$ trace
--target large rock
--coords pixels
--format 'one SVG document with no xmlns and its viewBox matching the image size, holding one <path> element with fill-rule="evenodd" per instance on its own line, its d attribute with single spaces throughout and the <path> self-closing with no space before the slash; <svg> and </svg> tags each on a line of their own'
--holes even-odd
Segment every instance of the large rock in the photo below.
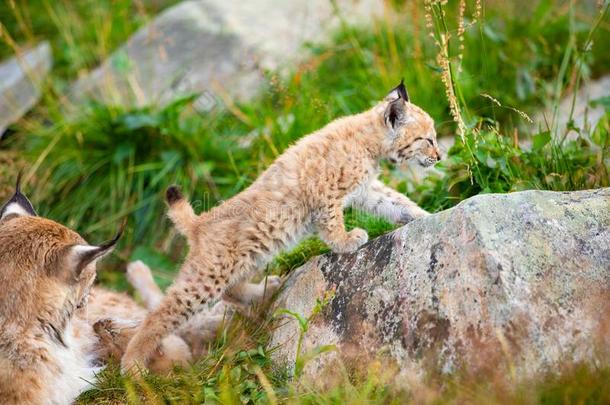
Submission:
<svg viewBox="0 0 610 405">
<path fill-rule="evenodd" d="M 305 373 L 319 377 L 324 370 L 336 371 L 338 365 L 358 368 L 366 359 L 381 354 L 409 375 L 420 375 L 431 366 L 442 372 L 450 372 L 463 367 L 483 371 L 509 365 L 513 371 L 536 372 L 563 360 L 592 360 L 610 347 L 610 188 L 590 191 L 564 192 L 529 191 L 502 195 L 480 195 L 465 201 L 453 208 L 418 220 L 370 242 L 355 253 L 343 255 L 329 254 L 315 258 L 290 275 L 276 305 L 307 317 L 326 292 L 334 290 L 334 298 L 312 322 L 303 339 L 303 354 L 323 345 L 336 345 L 337 350 L 320 355 L 308 363 Z M 294 319 L 286 315 L 272 337 L 276 361 L 294 367 L 299 329 Z"/>
<path fill-rule="evenodd" d="M 330 0 L 291 1 L 255 0 L 244 2 L 220 0 L 184 1 L 165 11 L 135 34 L 103 64 L 88 75 L 78 80 L 72 91 L 73 97 L 92 96 L 113 104 L 132 105 L 165 104 L 178 96 L 196 92 L 202 94 L 197 104 L 200 110 L 211 110 L 224 96 L 243 101 L 254 95 L 263 82 L 264 69 L 275 69 L 296 57 L 305 42 L 322 39 L 339 20 Z M 383 12 L 383 0 L 340 0 L 336 2 L 344 16 L 370 16 L 374 11 Z"/>
<path fill-rule="evenodd" d="M 8 126 L 15 122 L 37 103 L 40 97 L 40 87 L 42 81 L 50 71 L 52 63 L 52 57 L 50 45 L 46 41 L 33 48 L 0 64 L 0 139 Z"/>
</svg>

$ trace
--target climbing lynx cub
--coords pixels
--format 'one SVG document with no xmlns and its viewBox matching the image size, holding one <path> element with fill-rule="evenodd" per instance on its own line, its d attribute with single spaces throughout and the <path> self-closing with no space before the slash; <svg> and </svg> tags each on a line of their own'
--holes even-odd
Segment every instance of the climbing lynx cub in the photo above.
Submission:
<svg viewBox="0 0 610 405">
<path fill-rule="evenodd" d="M 125 294 L 92 287 L 95 276 L 95 262 L 112 250 L 118 238 L 97 246 L 89 245 L 78 234 L 55 222 L 37 216 L 31 204 L 18 188 L 15 194 L 0 210 L 0 404 L 69 404 L 95 380 L 95 373 L 103 367 L 112 356 L 119 361 L 136 328 L 163 296 L 153 280 L 149 269 L 141 261 L 128 265 L 129 280 L 143 297 L 147 308 L 143 308 Z M 185 364 L 203 354 L 207 343 L 214 338 L 226 315 L 233 310 L 221 301 L 201 312 L 173 334 L 166 336 L 151 357 L 150 366 L 153 371 L 166 371 L 176 364 Z M 271 277 L 258 284 L 246 284 L 249 294 L 236 297 L 238 309 L 248 311 L 250 303 L 259 303 L 279 286 L 278 277 Z"/>
<path fill-rule="evenodd" d="M 137 372 L 146 365 L 162 338 L 179 327 L 196 314 L 205 302 L 217 296 L 242 294 L 247 287 L 241 282 L 271 259 L 279 251 L 297 243 L 302 237 L 316 231 L 335 253 L 353 252 L 368 241 L 367 233 L 361 229 L 346 230 L 344 226 L 343 207 L 352 206 L 377 214 L 397 223 L 404 223 L 428 214 L 402 194 L 384 185 L 378 179 L 380 160 L 387 160 L 396 165 L 415 158 L 422 166 L 431 166 L 440 159 L 433 119 L 410 101 L 402 81 L 384 100 L 366 112 L 342 118 L 305 137 L 287 150 L 246 190 L 215 208 L 198 216 L 176 187 L 167 189 L 169 215 L 179 231 L 187 237 L 191 248 L 178 277 L 158 306 L 146 318 L 129 344 L 122 360 L 123 372 Z"/>
</svg>

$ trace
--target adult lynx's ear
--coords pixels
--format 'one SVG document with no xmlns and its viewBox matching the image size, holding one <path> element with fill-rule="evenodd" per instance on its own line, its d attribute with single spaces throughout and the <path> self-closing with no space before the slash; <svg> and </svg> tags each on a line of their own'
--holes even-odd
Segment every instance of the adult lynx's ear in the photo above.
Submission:
<svg viewBox="0 0 610 405">
<path fill-rule="evenodd" d="M 25 216 L 35 216 L 37 215 L 32 205 L 25 195 L 22 194 L 20 188 L 21 176 L 21 172 L 18 176 L 14 195 L 5 203 L 0 210 L 0 220 L 4 219 L 10 215 Z"/>
<path fill-rule="evenodd" d="M 101 244 L 96 246 L 88 245 L 81 245 L 79 244 L 68 247 L 67 261 L 70 268 L 72 269 L 77 278 L 89 264 L 93 263 L 108 254 L 113 250 L 121 236 L 122 236 L 124 225 L 123 225 L 114 238 Z"/>
</svg>

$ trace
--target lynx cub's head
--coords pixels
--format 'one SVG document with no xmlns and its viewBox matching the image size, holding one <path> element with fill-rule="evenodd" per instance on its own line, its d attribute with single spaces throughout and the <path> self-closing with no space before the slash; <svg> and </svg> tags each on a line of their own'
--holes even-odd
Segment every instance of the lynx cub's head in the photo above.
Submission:
<svg viewBox="0 0 610 405">
<path fill-rule="evenodd" d="M 21 193 L 18 180 L 15 193 L 5 205 L 0 208 L 0 336 L 1 348 L 11 341 L 27 334 L 37 334 L 46 335 L 58 343 L 63 344 L 62 333 L 67 322 L 76 308 L 84 303 L 95 276 L 95 262 L 113 249 L 118 237 L 110 241 L 97 246 L 90 245 L 75 232 L 53 221 L 38 216 L 27 198 Z M 12 353 L 18 357 L 19 353 Z"/>
<path fill-rule="evenodd" d="M 421 165 L 425 167 L 433 165 L 440 160 L 440 152 L 437 143 L 433 120 L 425 111 L 410 102 L 408 94 L 403 81 L 389 93 L 381 104 L 384 122 L 387 128 L 387 135 L 384 150 L 387 159 L 394 164 L 400 165 L 406 161 L 414 159 Z"/>
</svg>

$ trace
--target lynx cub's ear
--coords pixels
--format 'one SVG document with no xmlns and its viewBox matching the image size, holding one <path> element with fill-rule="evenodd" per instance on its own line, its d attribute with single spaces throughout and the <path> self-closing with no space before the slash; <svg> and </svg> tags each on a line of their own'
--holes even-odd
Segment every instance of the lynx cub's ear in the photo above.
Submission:
<svg viewBox="0 0 610 405">
<path fill-rule="evenodd" d="M 406 108 L 405 104 L 403 100 L 399 98 L 400 99 L 390 102 L 386 109 L 385 114 L 385 119 L 386 123 L 390 128 L 395 129 L 406 122 Z"/>
<path fill-rule="evenodd" d="M 395 129 L 406 122 L 406 103 L 409 102 L 409 97 L 403 81 L 401 80 L 400 84 L 389 92 L 385 99 L 389 103 L 384 113 L 386 123 L 391 129 Z"/>
<path fill-rule="evenodd" d="M 123 226 L 113 239 L 105 242 L 97 246 L 85 245 L 78 244 L 70 246 L 68 249 L 67 258 L 67 262 L 69 266 L 73 270 L 76 277 L 79 277 L 83 270 L 90 264 L 96 261 L 111 252 L 115 247 L 123 232 Z"/>
<path fill-rule="evenodd" d="M 410 102 L 410 98 L 409 97 L 408 92 L 404 84 L 404 79 L 402 79 L 400 83 L 395 88 L 391 90 L 385 98 L 386 101 L 392 101 L 396 100 L 400 98 L 401 99 L 405 102 Z"/>
<path fill-rule="evenodd" d="M 13 215 L 20 216 L 35 216 L 37 215 L 32 205 L 25 195 L 22 194 L 20 189 L 21 173 L 18 176 L 14 195 L 8 200 L 0 210 L 0 220 L 2 220 L 9 216 Z"/>
</svg>

